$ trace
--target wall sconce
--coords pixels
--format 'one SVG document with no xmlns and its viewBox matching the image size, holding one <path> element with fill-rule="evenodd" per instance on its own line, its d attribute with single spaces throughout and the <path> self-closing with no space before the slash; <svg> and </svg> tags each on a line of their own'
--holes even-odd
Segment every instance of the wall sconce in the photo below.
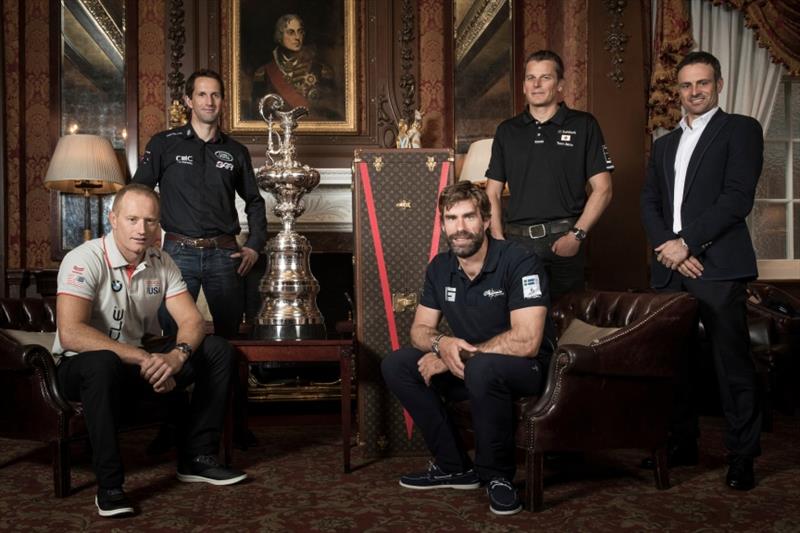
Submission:
<svg viewBox="0 0 800 533">
<path fill-rule="evenodd" d="M 47 189 L 60 191 L 66 193 L 83 195 L 85 199 L 84 232 L 84 241 L 93 238 L 91 233 L 90 195 L 114 194 L 126 184 L 115 152 L 108 139 L 96 135 L 82 134 L 62 136 L 58 142 L 47 171 L 43 184 Z"/>
<path fill-rule="evenodd" d="M 459 176 L 459 180 L 468 180 L 473 182 L 486 184 L 486 173 L 491 157 L 491 152 L 493 139 L 483 139 L 474 142 L 470 145 L 467 153 Z"/>
</svg>

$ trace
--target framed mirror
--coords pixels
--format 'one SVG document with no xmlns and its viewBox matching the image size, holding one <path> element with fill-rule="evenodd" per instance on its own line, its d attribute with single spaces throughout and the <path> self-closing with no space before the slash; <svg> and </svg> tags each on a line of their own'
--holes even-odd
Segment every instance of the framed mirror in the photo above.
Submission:
<svg viewBox="0 0 800 533">
<path fill-rule="evenodd" d="M 129 176 L 137 156 L 137 132 L 138 128 L 136 39 L 137 33 L 137 0 L 63 0 L 51 3 L 51 92 L 51 140 L 53 148 L 61 136 L 73 133 L 95 134 L 109 139 L 117 154 L 124 173 Z M 51 206 L 54 219 L 51 228 L 51 247 L 53 260 L 60 260 L 65 253 L 83 242 L 85 205 L 83 196 L 51 192 Z M 112 196 L 95 196 L 90 198 L 90 227 L 93 237 L 110 232 L 107 216 L 112 202 Z"/>
<path fill-rule="evenodd" d="M 458 155 L 466 153 L 470 144 L 476 140 L 493 137 L 497 126 L 500 122 L 514 115 L 521 106 L 521 83 L 520 68 L 522 51 L 514 37 L 516 25 L 521 23 L 521 0 L 453 0 L 453 17 L 454 39 L 453 52 L 454 78 L 454 116 L 455 150 Z"/>
</svg>

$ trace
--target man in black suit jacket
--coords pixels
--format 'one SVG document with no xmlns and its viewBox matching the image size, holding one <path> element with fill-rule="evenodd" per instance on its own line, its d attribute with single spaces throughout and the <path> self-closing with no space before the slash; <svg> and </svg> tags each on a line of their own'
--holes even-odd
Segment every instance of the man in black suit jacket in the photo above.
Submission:
<svg viewBox="0 0 800 533">
<path fill-rule="evenodd" d="M 754 367 L 750 355 L 746 311 L 746 282 L 757 277 L 756 258 L 745 220 L 753 205 L 756 187 L 763 163 L 763 136 L 760 124 L 750 117 L 722 112 L 718 106 L 718 97 L 723 85 L 719 61 L 708 52 L 692 52 L 676 67 L 681 103 L 686 112 L 680 127 L 654 142 L 641 199 L 642 218 L 649 240 L 654 247 L 655 259 L 652 263 L 652 286 L 661 290 L 688 291 L 699 300 L 700 316 L 711 344 L 727 428 L 725 444 L 731 454 L 726 483 L 736 490 L 748 490 L 754 487 L 753 458 L 760 454 L 761 415 L 758 406 Z M 676 410 L 671 435 L 670 461 L 672 465 L 697 463 L 697 417 L 688 400 L 688 389 L 676 393 Z"/>
</svg>

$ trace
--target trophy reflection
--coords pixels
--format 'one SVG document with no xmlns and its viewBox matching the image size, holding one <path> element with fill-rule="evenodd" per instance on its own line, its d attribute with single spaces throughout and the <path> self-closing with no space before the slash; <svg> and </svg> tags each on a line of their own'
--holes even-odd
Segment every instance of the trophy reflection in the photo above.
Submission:
<svg viewBox="0 0 800 533">
<path fill-rule="evenodd" d="M 320 176 L 318 171 L 294 160 L 295 149 L 292 133 L 298 119 L 309 112 L 302 106 L 283 112 L 284 100 L 276 94 L 268 94 L 259 101 L 259 113 L 267 123 L 268 133 L 267 159 L 264 165 L 256 170 L 256 179 L 259 187 L 271 193 L 276 201 L 273 212 L 281 221 L 282 229 L 275 237 L 269 240 L 265 249 L 270 266 L 258 286 L 263 302 L 254 327 L 254 337 L 263 340 L 297 340 L 326 338 L 325 324 L 316 302 L 319 284 L 310 271 L 309 258 L 311 247 L 307 239 L 293 229 L 295 219 L 305 211 L 303 196 L 319 184 Z M 282 131 L 283 137 L 279 134 L 278 125 Z"/>
</svg>

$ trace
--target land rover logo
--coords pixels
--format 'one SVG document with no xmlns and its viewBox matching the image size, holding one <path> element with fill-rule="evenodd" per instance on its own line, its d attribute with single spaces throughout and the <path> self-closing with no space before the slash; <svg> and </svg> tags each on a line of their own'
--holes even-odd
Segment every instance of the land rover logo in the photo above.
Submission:
<svg viewBox="0 0 800 533">
<path fill-rule="evenodd" d="M 233 161 L 233 157 L 230 153 L 223 151 L 215 151 L 215 156 L 220 160 L 228 162 L 232 162 Z"/>
</svg>

